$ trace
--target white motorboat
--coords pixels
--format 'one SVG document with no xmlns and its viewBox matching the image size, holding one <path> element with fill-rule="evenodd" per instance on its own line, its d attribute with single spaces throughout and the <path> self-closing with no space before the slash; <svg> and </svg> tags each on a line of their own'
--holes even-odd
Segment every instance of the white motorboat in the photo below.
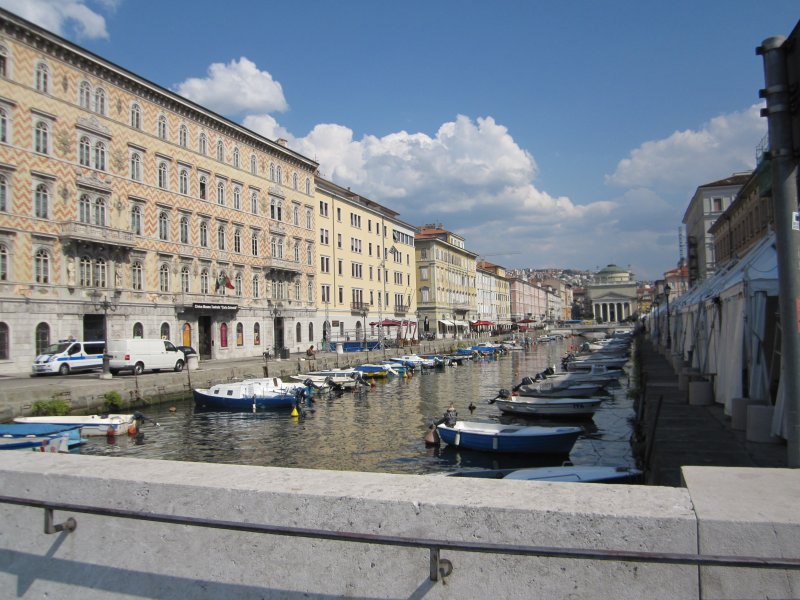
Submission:
<svg viewBox="0 0 800 600">
<path fill-rule="evenodd" d="M 600 397 L 586 398 L 545 398 L 513 396 L 509 398 L 498 398 L 491 402 L 496 403 L 499 409 L 504 413 L 538 417 L 591 417 L 605 399 Z"/>
<path fill-rule="evenodd" d="M 110 414 L 108 415 L 62 416 L 44 416 L 18 417 L 13 420 L 17 423 L 69 425 L 81 426 L 81 435 L 86 436 L 122 435 L 127 433 L 130 426 L 134 424 L 135 414 Z"/>
<path fill-rule="evenodd" d="M 335 369 L 315 371 L 303 374 L 293 375 L 289 378 L 296 381 L 305 383 L 309 378 L 315 387 L 322 387 L 327 386 L 336 389 L 352 389 L 360 384 L 364 385 L 361 372 L 352 368 L 347 369 Z"/>
</svg>

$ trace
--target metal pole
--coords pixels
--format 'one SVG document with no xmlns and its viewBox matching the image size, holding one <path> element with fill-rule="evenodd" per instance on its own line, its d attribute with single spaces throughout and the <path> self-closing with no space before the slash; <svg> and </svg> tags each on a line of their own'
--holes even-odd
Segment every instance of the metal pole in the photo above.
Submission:
<svg viewBox="0 0 800 600">
<path fill-rule="evenodd" d="M 784 393 L 786 426 L 788 433 L 787 462 L 789 467 L 800 467 L 800 409 L 800 371 L 796 368 L 800 361 L 800 283 L 798 276 L 800 265 L 800 246 L 798 242 L 799 231 L 793 229 L 797 221 L 797 165 L 793 155 L 789 90 L 787 78 L 785 38 L 778 36 L 766 39 L 755 52 L 763 57 L 766 88 L 760 91 L 760 96 L 765 98 L 767 106 L 762 113 L 768 120 L 770 155 L 772 162 L 772 189 L 775 219 L 779 284 L 779 298 L 781 329 L 781 381 Z"/>
</svg>

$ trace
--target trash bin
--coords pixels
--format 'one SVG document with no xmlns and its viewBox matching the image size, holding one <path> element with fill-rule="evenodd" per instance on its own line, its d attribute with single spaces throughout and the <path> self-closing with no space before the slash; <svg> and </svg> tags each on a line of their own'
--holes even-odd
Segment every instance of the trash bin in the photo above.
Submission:
<svg viewBox="0 0 800 600">
<path fill-rule="evenodd" d="M 283 347 L 280 351 L 280 355 L 282 359 L 286 359 L 290 358 L 290 352 L 288 348 L 287 347 Z"/>
<path fill-rule="evenodd" d="M 193 371 L 199 369 L 199 358 L 197 354 L 190 354 L 186 356 L 186 365 L 188 370 Z"/>
</svg>

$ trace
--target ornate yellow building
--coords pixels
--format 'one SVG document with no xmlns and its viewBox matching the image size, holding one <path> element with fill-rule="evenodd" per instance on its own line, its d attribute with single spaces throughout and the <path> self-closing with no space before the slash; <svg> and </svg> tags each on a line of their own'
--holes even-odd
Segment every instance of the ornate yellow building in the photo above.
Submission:
<svg viewBox="0 0 800 600">
<path fill-rule="evenodd" d="M 371 200 L 317 176 L 316 194 L 318 203 L 318 275 L 320 287 L 317 308 L 323 316 L 324 343 L 372 344 L 382 337 L 409 339 L 416 337 L 416 324 L 414 236 L 416 228 L 399 220 L 397 213 Z"/>
<path fill-rule="evenodd" d="M 276 142 L 259 135 L 5 11 L 0 11 L 0 332 L 0 373 L 28 370 L 35 355 L 50 343 L 71 336 L 84 339 L 158 337 L 197 347 L 202 358 L 259 355 L 270 346 L 298 350 L 322 333 L 314 330 L 318 302 L 316 276 L 317 202 L 314 196 L 316 163 Z"/>
</svg>

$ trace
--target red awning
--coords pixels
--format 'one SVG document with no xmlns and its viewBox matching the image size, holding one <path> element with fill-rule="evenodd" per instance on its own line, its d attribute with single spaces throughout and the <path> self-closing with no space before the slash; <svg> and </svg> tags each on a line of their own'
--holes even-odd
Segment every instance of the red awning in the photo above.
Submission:
<svg viewBox="0 0 800 600">
<path fill-rule="evenodd" d="M 493 326 L 494 324 L 493 322 L 485 321 L 475 321 L 470 324 L 474 327 L 485 326 Z"/>
<path fill-rule="evenodd" d="M 370 325 L 373 326 L 381 326 L 385 327 L 400 326 L 402 322 L 396 320 L 384 319 L 383 321 L 377 322 L 371 322 Z"/>
<path fill-rule="evenodd" d="M 535 321 L 536 320 L 526 318 L 516 322 L 522 324 L 534 323 Z"/>
</svg>

